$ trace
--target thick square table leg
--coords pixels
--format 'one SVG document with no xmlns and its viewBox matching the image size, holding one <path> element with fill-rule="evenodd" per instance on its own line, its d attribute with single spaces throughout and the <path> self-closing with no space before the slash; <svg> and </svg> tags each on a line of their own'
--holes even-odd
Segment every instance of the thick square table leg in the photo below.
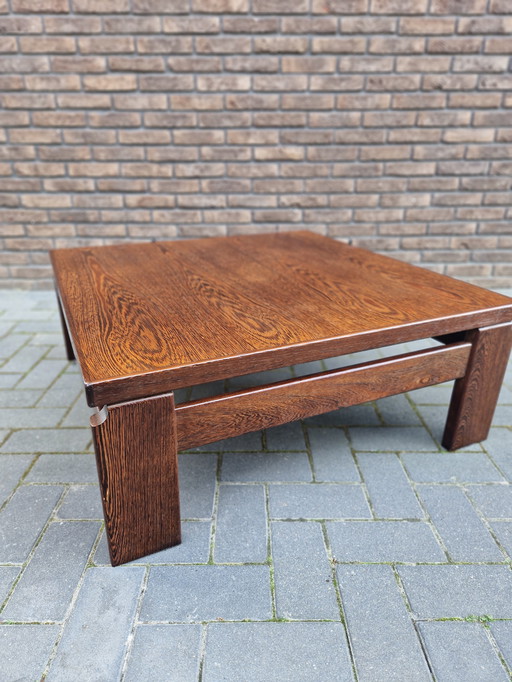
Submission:
<svg viewBox="0 0 512 682">
<path fill-rule="evenodd" d="M 504 324 L 468 331 L 465 340 L 472 342 L 472 349 L 465 376 L 456 380 L 450 405 L 442 443 L 447 450 L 454 450 L 486 439 L 488 435 L 502 383 L 512 343 L 512 324 Z"/>
<path fill-rule="evenodd" d="M 180 543 L 181 539 L 177 459 L 176 425 L 173 393 L 160 396 L 119 404 L 104 408 L 91 418 L 91 422 L 110 554 L 112 565 L 118 565 Z"/>
</svg>

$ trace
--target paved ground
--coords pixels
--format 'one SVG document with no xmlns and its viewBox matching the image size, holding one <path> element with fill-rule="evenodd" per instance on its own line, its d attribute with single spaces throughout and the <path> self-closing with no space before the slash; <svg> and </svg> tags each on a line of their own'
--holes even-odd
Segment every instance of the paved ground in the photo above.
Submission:
<svg viewBox="0 0 512 682">
<path fill-rule="evenodd" d="M 184 544 L 115 570 L 108 565 L 88 420 L 76 366 L 65 360 L 53 293 L 1 293 L 0 300 L 0 437 L 0 680 L 134 681 L 345 681 L 497 681 L 511 679 L 512 651 L 512 370 L 510 366 L 489 440 L 452 455 L 441 450 L 439 442 L 450 391 L 448 386 L 434 387 L 206 447 L 180 456 Z"/>
</svg>

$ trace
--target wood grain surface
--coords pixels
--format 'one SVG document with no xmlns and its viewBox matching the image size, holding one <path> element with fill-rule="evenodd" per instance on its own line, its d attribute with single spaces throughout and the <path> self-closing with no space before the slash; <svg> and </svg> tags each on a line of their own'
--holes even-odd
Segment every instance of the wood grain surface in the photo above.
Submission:
<svg viewBox="0 0 512 682">
<path fill-rule="evenodd" d="M 177 406 L 176 415 L 178 449 L 183 450 L 248 432 L 271 427 L 336 409 L 358 404 L 464 376 L 471 348 L 471 343 L 462 343 L 403 355 L 327 372 L 207 399 L 199 400 Z"/>
<path fill-rule="evenodd" d="M 50 253 L 64 310 L 86 386 L 90 406 L 153 395 L 183 386 L 419 338 L 446 334 L 512 320 L 512 301 L 507 297 L 305 231 L 287 233 L 57 250 Z"/>
<path fill-rule="evenodd" d="M 118 565 L 180 543 L 181 539 L 180 522 L 176 432 L 173 394 L 108 407 L 105 420 L 96 425 L 91 421 L 108 542 L 112 565 Z"/>
<path fill-rule="evenodd" d="M 512 325 L 508 324 L 473 330 L 467 334 L 467 339 L 472 345 L 472 350 L 465 376 L 455 382 L 442 442 L 443 446 L 450 451 L 487 439 L 512 345 Z"/>
</svg>

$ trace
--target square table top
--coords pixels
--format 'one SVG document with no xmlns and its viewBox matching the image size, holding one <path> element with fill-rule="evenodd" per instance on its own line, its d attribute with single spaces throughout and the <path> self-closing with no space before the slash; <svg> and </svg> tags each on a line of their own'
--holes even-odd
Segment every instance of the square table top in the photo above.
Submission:
<svg viewBox="0 0 512 682">
<path fill-rule="evenodd" d="M 512 321 L 512 298 L 306 231 L 291 232 L 162 242 L 136 243 L 54 250 L 51 254 L 58 292 L 83 377 L 90 406 L 135 399 L 193 384 L 401 342 Z"/>
</svg>

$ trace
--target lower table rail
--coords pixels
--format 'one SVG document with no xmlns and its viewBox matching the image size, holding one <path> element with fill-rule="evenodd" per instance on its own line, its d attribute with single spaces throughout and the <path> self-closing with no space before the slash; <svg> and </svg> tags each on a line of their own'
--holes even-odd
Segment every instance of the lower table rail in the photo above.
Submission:
<svg viewBox="0 0 512 682">
<path fill-rule="evenodd" d="M 455 343 L 419 351 L 289 380 L 182 404 L 176 407 L 176 421 L 178 450 L 183 450 L 249 432 L 280 425 L 292 421 L 316 415 L 342 407 L 347 407 L 459 378 L 465 374 L 471 349 L 471 343 Z"/>
</svg>

